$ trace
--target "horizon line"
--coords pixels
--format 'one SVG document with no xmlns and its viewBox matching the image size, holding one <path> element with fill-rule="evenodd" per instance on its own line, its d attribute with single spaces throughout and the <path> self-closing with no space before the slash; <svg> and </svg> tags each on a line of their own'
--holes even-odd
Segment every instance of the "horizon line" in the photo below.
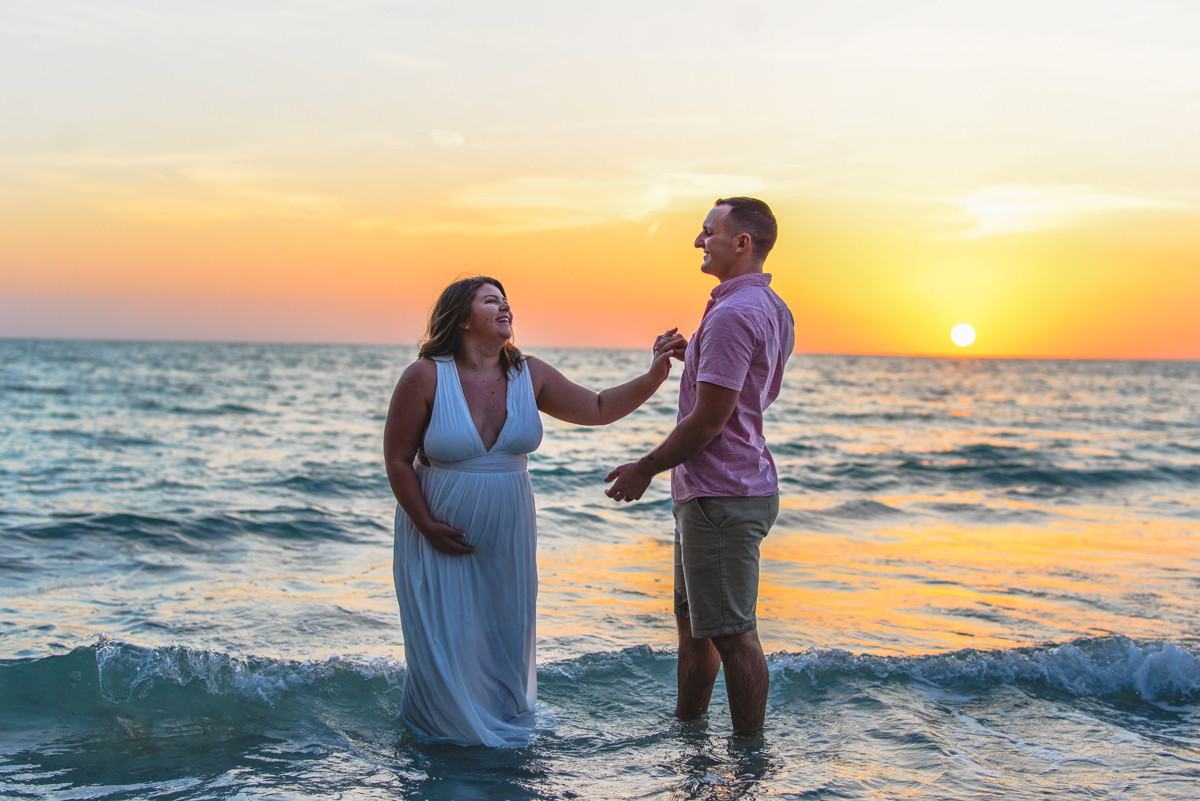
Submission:
<svg viewBox="0 0 1200 801">
<path fill-rule="evenodd" d="M 0 335 L 0 342 L 71 342 L 109 344 L 154 344 L 269 345 L 306 347 L 377 347 L 418 348 L 418 343 L 405 344 L 396 342 L 261 340 L 184 339 L 156 338 L 12 336 Z M 973 354 L 948 352 L 940 353 L 854 352 L 807 351 L 793 350 L 792 356 L 823 356 L 893 358 L 966 359 L 997 361 L 1064 361 L 1151 362 L 1192 363 L 1200 362 L 1200 358 L 1172 357 L 1129 357 Z M 545 345 L 537 344 L 530 347 L 563 350 L 622 351 L 639 352 L 647 349 L 641 348 Z"/>
</svg>

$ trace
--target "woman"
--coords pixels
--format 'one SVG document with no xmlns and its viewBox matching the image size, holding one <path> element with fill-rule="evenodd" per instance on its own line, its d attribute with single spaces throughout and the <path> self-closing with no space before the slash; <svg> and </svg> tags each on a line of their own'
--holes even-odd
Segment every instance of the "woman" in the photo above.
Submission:
<svg viewBox="0 0 1200 801">
<path fill-rule="evenodd" d="M 645 402 L 668 376 L 672 353 L 684 340 L 673 330 L 657 338 L 651 368 L 643 376 L 597 394 L 573 383 L 544 361 L 522 355 L 512 342 L 512 312 L 500 282 L 485 276 L 455 282 L 443 291 L 433 309 L 418 360 L 405 370 L 392 396 L 385 428 L 384 448 L 388 479 L 398 503 L 395 521 L 394 581 L 401 611 L 407 665 L 401 714 L 408 722 L 432 737 L 466 744 L 525 745 L 532 739 L 535 681 L 536 522 L 526 455 L 540 444 L 542 433 L 538 410 L 570 423 L 601 426 L 621 418 Z"/>
</svg>

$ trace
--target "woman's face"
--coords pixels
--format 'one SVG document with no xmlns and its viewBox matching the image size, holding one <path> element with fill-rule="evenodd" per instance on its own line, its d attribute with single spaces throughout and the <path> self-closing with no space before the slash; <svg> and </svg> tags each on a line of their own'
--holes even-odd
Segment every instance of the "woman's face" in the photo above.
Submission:
<svg viewBox="0 0 1200 801">
<path fill-rule="evenodd" d="M 471 319 L 465 324 L 465 334 L 469 336 L 477 336 L 490 339 L 495 338 L 506 343 L 512 336 L 512 311 L 505 297 L 498 287 L 491 284 L 486 284 L 478 288 L 473 302 Z"/>
</svg>

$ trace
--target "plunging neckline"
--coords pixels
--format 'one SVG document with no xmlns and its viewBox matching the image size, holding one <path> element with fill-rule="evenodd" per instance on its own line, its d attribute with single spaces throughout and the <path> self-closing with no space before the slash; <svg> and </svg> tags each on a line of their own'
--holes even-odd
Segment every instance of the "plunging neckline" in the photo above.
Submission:
<svg viewBox="0 0 1200 801">
<path fill-rule="evenodd" d="M 476 434 L 476 439 L 482 448 L 485 455 L 492 453 L 500 442 L 511 421 L 514 416 L 510 407 L 511 394 L 511 376 L 507 372 L 505 376 L 505 397 L 504 406 L 506 414 L 506 418 L 490 449 L 483 444 L 482 436 L 471 415 L 469 404 L 466 399 L 456 361 L 452 356 L 450 360 L 453 368 L 459 396 L 464 407 L 471 430 Z"/>
</svg>

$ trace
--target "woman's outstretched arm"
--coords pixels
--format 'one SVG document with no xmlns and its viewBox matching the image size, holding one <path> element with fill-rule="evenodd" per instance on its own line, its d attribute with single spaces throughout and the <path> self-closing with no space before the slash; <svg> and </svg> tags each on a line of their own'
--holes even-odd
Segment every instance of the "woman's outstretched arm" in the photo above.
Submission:
<svg viewBox="0 0 1200 801">
<path fill-rule="evenodd" d="M 582 425 L 606 425 L 622 418 L 640 406 L 653 395 L 669 374 L 671 356 L 680 357 L 687 341 L 673 329 L 657 338 L 653 351 L 652 363 L 646 373 L 626 383 L 597 392 L 573 383 L 552 366 L 534 357 L 528 358 L 527 363 L 530 370 L 539 410 L 566 422 Z"/>
<path fill-rule="evenodd" d="M 423 536 L 438 550 L 455 555 L 473 554 L 475 548 L 462 542 L 465 536 L 463 532 L 433 518 L 424 499 L 413 463 L 431 415 L 433 400 L 436 389 L 436 365 L 430 360 L 420 360 L 406 369 L 393 392 L 385 425 L 383 446 L 386 470 L 390 486 L 399 504 Z"/>
</svg>

